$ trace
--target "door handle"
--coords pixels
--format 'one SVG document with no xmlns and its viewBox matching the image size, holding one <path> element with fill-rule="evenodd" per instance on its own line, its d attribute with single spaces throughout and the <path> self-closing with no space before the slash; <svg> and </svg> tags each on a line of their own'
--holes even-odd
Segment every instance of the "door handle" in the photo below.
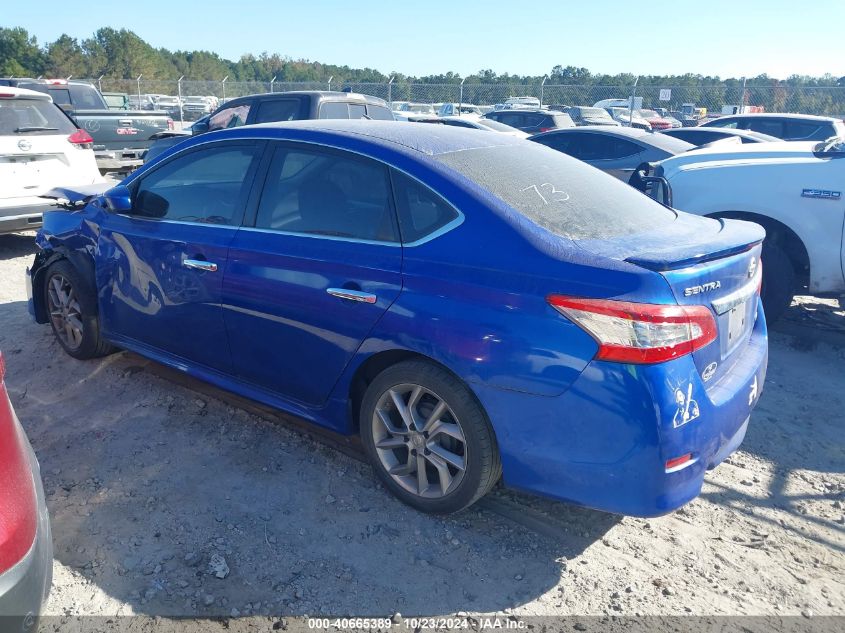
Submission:
<svg viewBox="0 0 845 633">
<path fill-rule="evenodd" d="M 204 271 L 209 272 L 215 272 L 219 269 L 216 263 L 210 262 L 204 260 L 188 259 L 183 260 L 183 265 L 187 268 L 195 269 Z"/>
<path fill-rule="evenodd" d="M 329 288 L 325 291 L 330 295 L 343 299 L 371 304 L 377 303 L 377 295 L 343 288 Z"/>
</svg>

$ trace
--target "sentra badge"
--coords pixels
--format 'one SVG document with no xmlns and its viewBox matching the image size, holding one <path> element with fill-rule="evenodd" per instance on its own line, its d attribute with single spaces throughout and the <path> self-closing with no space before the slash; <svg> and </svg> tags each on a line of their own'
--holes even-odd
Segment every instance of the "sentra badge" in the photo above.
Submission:
<svg viewBox="0 0 845 633">
<path fill-rule="evenodd" d="M 684 296 L 691 296 L 696 295 L 715 290 L 721 288 L 721 281 L 714 281 L 712 282 L 708 282 L 700 285 L 689 287 L 684 289 Z"/>
</svg>

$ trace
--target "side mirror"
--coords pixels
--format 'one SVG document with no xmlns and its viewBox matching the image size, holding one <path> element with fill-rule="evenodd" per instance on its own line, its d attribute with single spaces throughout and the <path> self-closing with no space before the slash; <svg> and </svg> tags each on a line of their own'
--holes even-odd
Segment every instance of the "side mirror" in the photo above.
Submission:
<svg viewBox="0 0 845 633">
<path fill-rule="evenodd" d="M 209 126 L 209 116 L 207 116 L 197 120 L 191 127 L 191 131 L 192 135 L 196 135 L 208 132 Z"/>
<path fill-rule="evenodd" d="M 130 190 L 125 186 L 119 185 L 105 192 L 103 196 L 106 208 L 113 213 L 126 213 L 132 210 L 132 205 Z"/>
</svg>

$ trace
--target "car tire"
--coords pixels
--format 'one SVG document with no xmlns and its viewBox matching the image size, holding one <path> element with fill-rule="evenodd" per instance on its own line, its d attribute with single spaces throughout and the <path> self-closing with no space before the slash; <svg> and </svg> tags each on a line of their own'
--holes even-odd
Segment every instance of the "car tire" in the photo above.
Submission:
<svg viewBox="0 0 845 633">
<path fill-rule="evenodd" d="M 501 463 L 495 436 L 486 414 L 469 388 L 454 375 L 428 361 L 412 360 L 399 363 L 385 370 L 374 379 L 365 392 L 360 411 L 360 432 L 365 449 L 377 474 L 386 487 L 403 502 L 423 512 L 437 514 L 447 514 L 457 512 L 471 505 L 487 493 L 501 477 Z M 400 410 L 397 398 L 404 406 L 404 412 Z"/>
<path fill-rule="evenodd" d="M 78 359 L 89 359 L 106 355 L 114 348 L 101 336 L 98 316 L 96 295 L 91 286 L 77 268 L 66 260 L 60 260 L 49 267 L 45 274 L 44 293 L 44 303 L 52 330 L 58 342 L 69 355 Z"/>
<path fill-rule="evenodd" d="M 763 273 L 761 296 L 767 323 L 773 323 L 779 319 L 790 305 L 795 294 L 795 270 L 788 256 L 777 244 L 773 244 L 767 239 L 763 245 L 761 257 Z"/>
</svg>

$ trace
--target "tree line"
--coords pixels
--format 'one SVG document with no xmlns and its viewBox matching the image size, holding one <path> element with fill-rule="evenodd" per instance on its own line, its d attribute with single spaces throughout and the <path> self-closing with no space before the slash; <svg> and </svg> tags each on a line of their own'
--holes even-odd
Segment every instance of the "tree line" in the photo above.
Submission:
<svg viewBox="0 0 845 633">
<path fill-rule="evenodd" d="M 487 68 L 465 78 L 454 72 L 421 76 L 406 75 L 400 72 L 383 73 L 375 69 L 333 65 L 302 59 L 293 59 L 276 53 L 244 54 L 235 62 L 208 51 L 175 51 L 153 47 L 131 30 L 101 27 L 91 37 L 80 40 L 64 34 L 52 42 L 41 44 L 23 28 L 0 28 L 0 76 L 62 77 L 95 78 L 102 76 L 113 78 L 133 78 L 143 74 L 145 79 L 175 80 L 182 76 L 191 80 L 220 80 L 227 76 L 232 81 L 252 81 L 269 82 L 275 77 L 278 82 L 323 82 L 332 76 L 336 85 L 347 83 L 384 83 L 394 76 L 394 83 L 458 84 L 463 80 L 470 84 L 515 85 L 540 83 L 546 75 L 533 76 L 501 74 Z M 632 86 L 636 76 L 628 73 L 613 75 L 591 73 L 589 69 L 555 64 L 545 79 L 548 85 L 606 86 Z M 715 86 L 737 89 L 742 79 L 690 74 L 669 76 L 652 75 L 639 77 L 639 86 Z M 747 86 L 821 87 L 834 86 L 845 87 L 845 78 L 828 75 L 816 77 L 794 75 L 780 81 L 765 75 L 746 79 Z"/>
</svg>

